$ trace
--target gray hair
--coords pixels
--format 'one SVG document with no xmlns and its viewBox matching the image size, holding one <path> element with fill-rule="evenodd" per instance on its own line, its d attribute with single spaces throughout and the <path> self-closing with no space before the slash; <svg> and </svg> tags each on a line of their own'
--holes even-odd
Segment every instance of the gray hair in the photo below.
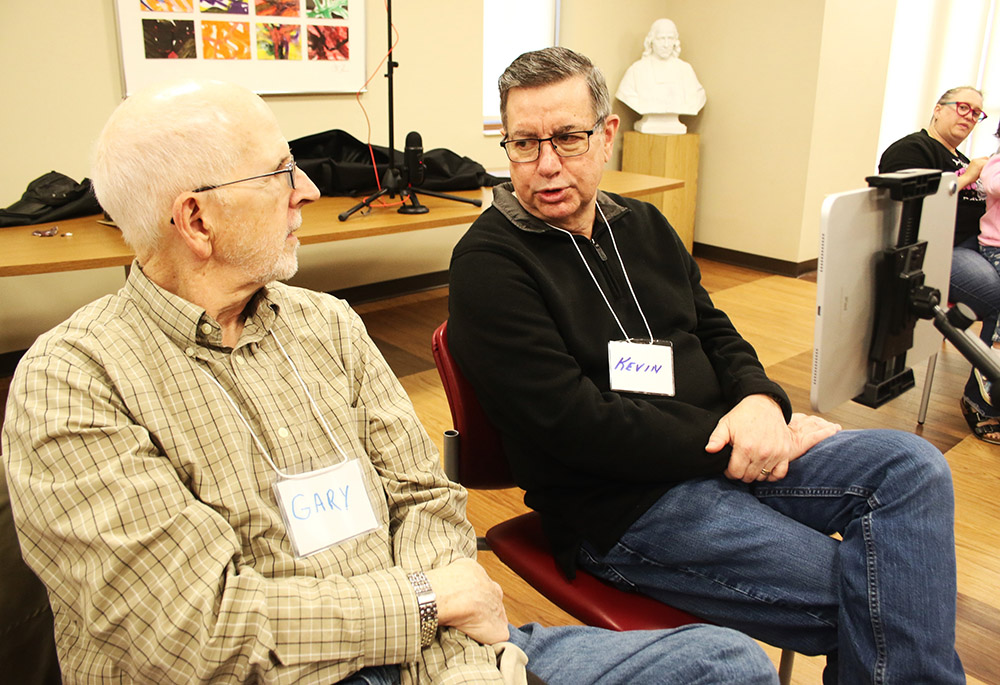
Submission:
<svg viewBox="0 0 1000 685">
<path fill-rule="evenodd" d="M 507 124 L 506 107 L 510 90 L 517 87 L 538 87 L 560 82 L 566 79 L 580 76 L 584 77 L 589 89 L 596 119 L 600 120 L 611 114 L 611 100 L 603 73 L 587 57 L 566 48 L 551 47 L 522 54 L 511 63 L 499 78 L 501 120 L 506 130 Z"/>
<path fill-rule="evenodd" d="M 106 124 L 95 145 L 91 172 L 94 191 L 102 207 L 118 225 L 125 241 L 143 262 L 155 251 L 171 219 L 173 203 L 179 195 L 204 185 L 229 180 L 223 177 L 236 167 L 242 148 L 241 140 L 245 135 L 227 109 L 219 106 L 219 99 L 208 97 L 199 83 L 189 82 L 155 92 L 134 95 L 119 105 Z"/>
<path fill-rule="evenodd" d="M 959 91 L 970 90 L 979 94 L 980 98 L 983 98 L 983 92 L 974 86 L 968 85 L 953 87 L 943 93 L 935 104 L 938 105 L 951 101 L 951 98 L 955 97 Z M 934 119 L 934 115 L 932 114 L 929 125 L 933 125 Z"/>
</svg>

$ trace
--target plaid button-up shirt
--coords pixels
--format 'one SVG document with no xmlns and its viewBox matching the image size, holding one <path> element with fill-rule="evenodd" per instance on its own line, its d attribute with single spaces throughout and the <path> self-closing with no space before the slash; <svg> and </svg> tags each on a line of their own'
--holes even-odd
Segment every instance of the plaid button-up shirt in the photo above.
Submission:
<svg viewBox="0 0 1000 685">
<path fill-rule="evenodd" d="M 222 346 L 221 327 L 200 308 L 154 285 L 135 264 L 124 288 L 85 307 L 37 341 L 20 362 L 11 386 L 2 443 L 17 525 L 25 558 L 47 587 L 54 612 L 58 652 L 66 682 L 199 682 L 333 683 L 370 664 L 402 664 L 402 682 L 499 682 L 492 651 L 452 629 L 442 628 L 434 645 L 420 650 L 418 604 L 405 573 L 475 555 L 474 532 L 465 517 L 466 493 L 444 477 L 435 451 L 404 392 L 352 310 L 336 298 L 276 283 L 261 290 L 248 306 L 245 328 L 235 349 Z M 272 489 L 276 476 L 247 427 L 246 421 L 280 469 L 293 473 L 311 470 L 341 461 L 310 405 L 311 394 L 348 457 L 359 461 L 379 528 L 306 558 L 295 557 Z"/>
</svg>

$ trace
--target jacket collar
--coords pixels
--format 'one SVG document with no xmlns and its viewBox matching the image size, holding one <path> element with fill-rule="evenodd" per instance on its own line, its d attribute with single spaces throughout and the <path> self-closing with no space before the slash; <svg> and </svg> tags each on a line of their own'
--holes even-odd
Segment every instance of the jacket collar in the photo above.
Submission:
<svg viewBox="0 0 1000 685">
<path fill-rule="evenodd" d="M 513 183 L 509 182 L 493 188 L 493 206 L 506 218 L 519 229 L 529 232 L 538 233 L 550 232 L 554 229 L 543 221 L 527 212 L 515 196 Z M 597 200 L 609 224 L 630 211 L 630 209 L 618 204 L 610 195 L 598 189 Z"/>
</svg>

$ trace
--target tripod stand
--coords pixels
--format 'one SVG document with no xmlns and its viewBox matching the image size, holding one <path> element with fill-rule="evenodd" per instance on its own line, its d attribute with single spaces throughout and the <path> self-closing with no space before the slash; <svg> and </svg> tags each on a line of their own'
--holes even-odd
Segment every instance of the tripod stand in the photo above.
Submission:
<svg viewBox="0 0 1000 685">
<path fill-rule="evenodd" d="M 388 97 L 389 159 L 388 167 L 381 178 L 380 189 L 353 207 L 338 215 L 339 221 L 345 221 L 352 215 L 363 208 L 370 208 L 373 201 L 386 195 L 393 199 L 398 193 L 402 201 L 402 205 L 397 211 L 402 214 L 421 214 L 429 212 L 429 208 L 420 203 L 417 193 L 449 200 L 471 204 L 478 207 L 482 205 L 482 200 L 457 196 L 424 189 L 419 187 L 424 180 L 423 149 L 420 134 L 414 131 L 407 134 L 403 170 L 396 167 L 396 154 L 394 146 L 394 88 L 393 73 L 398 64 L 393 58 L 392 22 L 391 17 L 391 0 L 387 0 L 387 34 L 388 54 L 387 61 Z"/>
</svg>

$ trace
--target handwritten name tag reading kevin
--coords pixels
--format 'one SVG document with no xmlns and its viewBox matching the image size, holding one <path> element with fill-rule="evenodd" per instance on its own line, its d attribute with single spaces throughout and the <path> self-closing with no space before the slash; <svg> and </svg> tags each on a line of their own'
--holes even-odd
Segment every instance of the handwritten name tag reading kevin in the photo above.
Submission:
<svg viewBox="0 0 1000 685">
<path fill-rule="evenodd" d="M 620 340 L 608 342 L 611 389 L 615 391 L 674 396 L 675 392 L 672 344 L 668 341 L 633 341 Z"/>
</svg>

